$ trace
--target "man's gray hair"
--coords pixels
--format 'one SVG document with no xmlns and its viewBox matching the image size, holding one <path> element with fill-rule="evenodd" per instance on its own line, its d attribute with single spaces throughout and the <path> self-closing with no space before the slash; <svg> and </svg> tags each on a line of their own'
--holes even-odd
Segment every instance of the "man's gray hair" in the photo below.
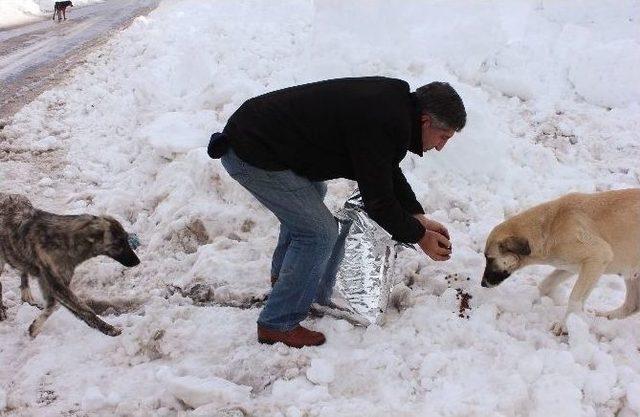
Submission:
<svg viewBox="0 0 640 417">
<path fill-rule="evenodd" d="M 454 130 L 450 125 L 439 118 L 439 117 L 432 113 L 427 112 L 423 114 L 427 114 L 431 119 L 431 127 L 438 129 L 447 130 Z"/>
<path fill-rule="evenodd" d="M 458 94 L 448 83 L 436 81 L 423 86 L 417 89 L 414 94 L 416 99 L 419 110 L 424 114 L 429 114 L 434 120 L 434 126 L 445 126 L 444 128 L 459 131 L 466 125 L 466 111 L 462 100 Z"/>
</svg>

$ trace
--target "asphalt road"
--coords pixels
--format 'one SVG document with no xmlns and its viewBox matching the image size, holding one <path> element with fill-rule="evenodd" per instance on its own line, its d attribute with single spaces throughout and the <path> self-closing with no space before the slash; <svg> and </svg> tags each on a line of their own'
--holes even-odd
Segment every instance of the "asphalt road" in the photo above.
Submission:
<svg viewBox="0 0 640 417">
<path fill-rule="evenodd" d="M 95 47 L 103 43 L 116 32 L 123 29 L 137 16 L 146 14 L 158 5 L 159 0 L 108 0 L 103 3 L 67 9 L 67 20 L 60 22 L 51 20 L 51 15 L 45 20 L 7 29 L 0 29 L 0 123 L 7 120 L 24 105 L 46 90 L 63 80 L 67 73 L 83 60 L 84 56 Z"/>
</svg>

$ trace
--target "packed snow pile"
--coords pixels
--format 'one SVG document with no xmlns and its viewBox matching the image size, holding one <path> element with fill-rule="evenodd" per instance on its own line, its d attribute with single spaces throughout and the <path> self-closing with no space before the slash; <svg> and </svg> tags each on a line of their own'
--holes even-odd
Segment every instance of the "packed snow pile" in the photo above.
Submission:
<svg viewBox="0 0 640 417">
<path fill-rule="evenodd" d="M 78 292 L 102 298 L 129 297 L 144 300 L 139 310 L 103 318 L 125 330 L 113 339 L 91 329 L 63 308 L 55 312 L 33 342 L 25 331 L 39 310 L 20 302 L 19 276 L 9 268 L 1 275 L 8 319 L 0 323 L 0 407 L 7 416 L 80 415 L 105 416 L 497 416 L 630 417 L 640 414 L 640 314 L 619 321 L 595 317 L 591 312 L 569 318 L 567 337 L 555 337 L 548 329 L 565 313 L 570 281 L 553 298 L 539 296 L 536 285 L 550 269 L 536 266 L 519 272 L 498 288 L 480 288 L 485 237 L 494 225 L 524 208 L 568 192 L 638 187 L 640 183 L 640 74 L 637 70 L 640 48 L 639 4 L 634 1 L 583 0 L 578 5 L 545 0 L 484 2 L 456 1 L 219 1 L 167 0 L 89 56 L 66 84 L 47 92 L 18 112 L 1 132 L 0 189 L 26 194 L 38 207 L 56 212 L 110 214 L 139 236 L 141 265 L 127 270 L 108 258 L 95 258 L 77 269 L 73 286 Z M 414 279 L 411 307 L 391 314 L 383 326 L 358 327 L 329 317 L 309 319 L 305 324 L 326 334 L 326 345 L 299 350 L 258 344 L 255 333 L 261 297 L 269 290 L 270 257 L 277 237 L 277 220 L 226 174 L 219 162 L 208 158 L 205 149 L 210 133 L 222 129 L 229 115 L 249 97 L 287 86 L 331 77 L 381 75 L 405 79 L 415 88 L 434 80 L 449 81 L 465 100 L 469 123 L 441 152 L 407 157 L 401 166 L 428 215 L 448 226 L 454 249 L 451 261 L 436 264 L 419 252 L 402 251 L 396 272 Z M 625 295 L 621 277 L 607 276 L 600 281 L 586 308 L 601 311 L 619 306 Z M 336 210 L 356 185 L 343 179 L 330 182 L 326 205 Z M 462 319 L 460 293 L 445 278 L 453 274 L 471 278 L 463 289 L 467 301 Z"/>
</svg>

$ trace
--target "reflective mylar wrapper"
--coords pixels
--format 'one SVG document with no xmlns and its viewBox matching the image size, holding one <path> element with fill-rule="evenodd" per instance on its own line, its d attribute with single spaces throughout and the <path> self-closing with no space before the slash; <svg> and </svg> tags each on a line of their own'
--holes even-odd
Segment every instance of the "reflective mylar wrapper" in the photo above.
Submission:
<svg viewBox="0 0 640 417">
<path fill-rule="evenodd" d="M 341 307 L 345 307 L 363 318 L 358 324 L 367 324 L 380 321 L 388 306 L 391 289 L 402 280 L 395 277 L 394 269 L 397 253 L 402 247 L 414 247 L 394 241 L 388 233 L 368 216 L 364 210 L 364 205 L 358 188 L 345 203 L 344 207 L 334 214 L 339 222 L 339 228 L 340 238 L 346 235 L 345 248 L 345 255 L 338 271 L 334 295 L 334 302 Z M 348 306 L 341 306 L 340 298 L 347 302 Z"/>
</svg>

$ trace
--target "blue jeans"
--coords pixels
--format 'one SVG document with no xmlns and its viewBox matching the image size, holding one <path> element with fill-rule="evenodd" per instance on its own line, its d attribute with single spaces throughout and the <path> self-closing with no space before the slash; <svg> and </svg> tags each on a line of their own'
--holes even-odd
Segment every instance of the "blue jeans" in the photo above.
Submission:
<svg viewBox="0 0 640 417">
<path fill-rule="evenodd" d="M 277 217 L 280 222 L 280 235 L 273 255 L 271 275 L 278 279 L 258 319 L 258 324 L 274 330 L 285 331 L 296 327 L 307 315 L 311 304 L 314 300 L 322 304 L 328 304 L 334 287 L 337 271 L 344 254 L 345 233 L 338 237 L 338 228 L 337 221 L 323 202 L 327 186 L 322 182 L 313 182 L 289 170 L 277 171 L 267 171 L 253 166 L 243 161 L 230 149 L 220 160 L 229 174 Z"/>
</svg>

